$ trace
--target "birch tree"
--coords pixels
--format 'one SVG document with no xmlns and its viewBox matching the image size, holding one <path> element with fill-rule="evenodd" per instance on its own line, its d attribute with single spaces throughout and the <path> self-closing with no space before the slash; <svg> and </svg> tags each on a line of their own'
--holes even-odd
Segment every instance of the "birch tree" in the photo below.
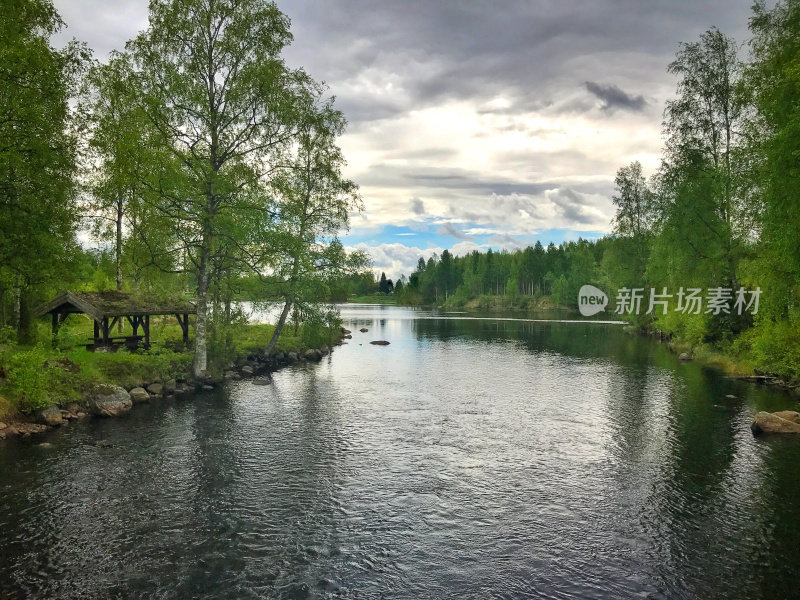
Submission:
<svg viewBox="0 0 800 600">
<path fill-rule="evenodd" d="M 338 233 L 349 226 L 349 212 L 363 208 L 356 184 L 343 176 L 342 171 L 345 161 L 335 139 L 344 131 L 345 118 L 328 103 L 324 103 L 301 128 L 296 154 L 290 168 L 275 178 L 272 189 L 279 202 L 279 210 L 275 230 L 278 251 L 272 264 L 274 286 L 278 296 L 283 302 L 283 307 L 272 337 L 266 347 L 266 353 L 270 352 L 277 342 L 292 308 L 308 314 L 317 310 L 317 300 L 327 296 L 326 282 L 360 270 L 367 264 L 367 257 L 360 252 L 347 253 L 337 239 Z"/>
<path fill-rule="evenodd" d="M 207 369 L 207 319 L 211 266 L 218 254 L 248 244 L 252 237 L 247 225 L 262 226 L 252 215 L 260 211 L 266 220 L 270 212 L 270 198 L 259 191 L 280 164 L 310 109 L 310 90 L 316 87 L 303 71 L 288 69 L 281 57 L 281 51 L 291 40 L 289 21 L 273 3 L 262 0 L 151 0 L 149 27 L 128 44 L 135 70 L 142 108 L 162 147 L 168 149 L 172 160 L 164 161 L 143 180 L 155 197 L 154 203 L 172 225 L 176 266 L 180 264 L 179 256 L 188 260 L 196 279 L 197 311 L 194 374 L 201 377 Z M 259 256 L 250 256 L 254 265 L 263 262 Z"/>
</svg>

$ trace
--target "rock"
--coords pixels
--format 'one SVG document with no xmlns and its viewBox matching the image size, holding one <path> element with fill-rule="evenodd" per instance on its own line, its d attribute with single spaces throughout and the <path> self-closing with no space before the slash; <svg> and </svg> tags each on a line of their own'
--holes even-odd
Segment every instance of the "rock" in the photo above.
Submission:
<svg viewBox="0 0 800 600">
<path fill-rule="evenodd" d="M 50 428 L 47 425 L 34 423 L 17 423 L 14 428 L 17 434 L 27 437 L 32 434 L 36 434 L 44 432 Z"/>
<path fill-rule="evenodd" d="M 385 340 L 376 340 L 369 343 L 372 345 L 379 345 L 383 346 L 388 345 L 391 343 Z"/>
<path fill-rule="evenodd" d="M 365 333 L 369 331 L 368 328 L 363 328 L 359 329 L 360 332 Z"/>
<path fill-rule="evenodd" d="M 149 402 L 150 396 L 144 388 L 140 387 L 136 387 L 129 391 L 131 399 L 134 404 L 143 403 Z"/>
<path fill-rule="evenodd" d="M 688 353 L 684 352 L 678 356 L 678 360 L 686 362 L 687 361 L 691 361 L 691 357 Z"/>
<path fill-rule="evenodd" d="M 78 411 L 80 412 L 75 413 L 76 418 L 79 419 L 85 418 L 87 415 L 88 414 L 82 411 Z"/>
<path fill-rule="evenodd" d="M 163 385 L 155 381 L 146 387 L 146 391 L 151 395 L 156 396 L 160 396 L 163 392 Z"/>
<path fill-rule="evenodd" d="M 52 447 L 52 443 L 47 442 L 44 442 L 37 445 L 40 447 L 43 448 L 48 448 Z"/>
<path fill-rule="evenodd" d="M 308 360 L 319 360 L 320 356 L 318 351 L 313 349 L 309 349 L 304 353 L 304 357 Z"/>
<path fill-rule="evenodd" d="M 348 335 L 350 334 L 343 336 L 343 339 L 352 339 L 352 335 Z"/>
<path fill-rule="evenodd" d="M 754 435 L 758 435 L 762 433 L 800 433 L 800 424 L 783 418 L 775 414 L 762 411 L 757 413 L 751 426 Z M 792 411 L 781 411 L 784 412 L 794 412 Z"/>
<path fill-rule="evenodd" d="M 118 416 L 129 411 L 133 404 L 130 394 L 123 388 L 116 386 L 107 386 L 96 391 L 89 400 L 89 408 L 92 413 L 101 416 Z"/>
<path fill-rule="evenodd" d="M 254 375 L 254 370 L 252 366 L 246 365 L 242 367 L 240 371 L 242 375 L 247 376 L 249 377 Z"/>
<path fill-rule="evenodd" d="M 0 422 L 0 430 L 2 430 L 6 428 L 7 426 L 7 424 L 2 422 Z"/>
<path fill-rule="evenodd" d="M 345 335 L 351 334 L 351 331 L 343 327 L 341 328 L 341 332 L 344 336 Z"/>
<path fill-rule="evenodd" d="M 65 408 L 67 411 L 73 414 L 76 414 L 81 411 L 81 407 L 78 403 L 74 402 L 71 403 L 66 405 Z"/>
<path fill-rule="evenodd" d="M 63 419 L 60 408 L 56 405 L 52 405 L 37 411 L 36 416 L 38 422 L 50 426 L 62 425 Z"/>
<path fill-rule="evenodd" d="M 737 397 L 737 396 L 730 394 L 728 394 L 724 397 L 727 399 L 736 399 Z"/>
<path fill-rule="evenodd" d="M 293 351 L 287 353 L 287 360 L 292 363 L 298 362 L 299 358 L 298 353 Z"/>
<path fill-rule="evenodd" d="M 800 412 L 788 410 L 784 411 L 779 411 L 772 413 L 774 415 L 792 422 L 795 423 L 800 423 Z"/>
<path fill-rule="evenodd" d="M 214 389 L 215 388 L 211 385 L 205 384 L 200 388 L 204 391 L 213 391 Z"/>
<path fill-rule="evenodd" d="M 102 448 L 109 448 L 113 447 L 113 443 L 107 440 L 98 440 L 93 444 L 96 446 Z"/>
<path fill-rule="evenodd" d="M 320 354 L 323 356 L 327 355 L 329 353 L 329 349 L 327 345 L 322 345 L 319 349 Z"/>
<path fill-rule="evenodd" d="M 225 380 L 237 380 L 241 379 L 241 375 L 238 373 L 234 371 L 225 371 L 223 376 Z"/>
<path fill-rule="evenodd" d="M 253 382 L 254 385 L 258 385 L 263 386 L 269 385 L 273 382 L 269 376 L 261 376 L 254 379 Z"/>
<path fill-rule="evenodd" d="M 164 385 L 164 391 L 168 394 L 174 394 L 177 388 L 177 383 L 176 379 L 169 379 Z"/>
</svg>

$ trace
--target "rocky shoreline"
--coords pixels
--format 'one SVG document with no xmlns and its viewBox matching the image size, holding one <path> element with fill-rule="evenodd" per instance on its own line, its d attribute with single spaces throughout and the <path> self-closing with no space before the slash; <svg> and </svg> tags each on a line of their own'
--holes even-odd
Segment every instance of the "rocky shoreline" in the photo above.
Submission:
<svg viewBox="0 0 800 600">
<path fill-rule="evenodd" d="M 152 400 L 181 396 L 200 391 L 211 391 L 229 381 L 251 379 L 254 385 L 269 385 L 272 381 L 271 374 L 284 367 L 304 363 L 318 362 L 332 351 L 326 344 L 317 349 L 309 349 L 304 351 L 274 352 L 268 356 L 262 353 L 255 353 L 240 357 L 226 367 L 221 378 L 177 378 L 164 381 L 143 382 L 128 388 L 113 384 L 100 384 L 87 393 L 82 401 L 51 405 L 9 422 L 0 422 L 0 440 L 16 437 L 28 438 L 67 425 L 71 422 L 93 417 L 119 417 L 129 412 L 138 404 L 148 403 Z M 351 337 L 351 331 L 342 328 L 342 337 L 337 344 Z"/>
</svg>

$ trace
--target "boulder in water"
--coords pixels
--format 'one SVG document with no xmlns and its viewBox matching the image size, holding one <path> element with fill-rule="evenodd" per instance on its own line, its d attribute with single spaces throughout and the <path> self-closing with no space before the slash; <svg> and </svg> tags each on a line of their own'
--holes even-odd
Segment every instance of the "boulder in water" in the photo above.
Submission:
<svg viewBox="0 0 800 600">
<path fill-rule="evenodd" d="M 163 393 L 163 387 L 161 383 L 155 382 L 147 386 L 146 390 L 150 395 L 159 396 Z"/>
<path fill-rule="evenodd" d="M 123 388 L 118 386 L 105 386 L 97 389 L 89 400 L 89 407 L 92 413 L 101 416 L 106 416 L 110 417 L 119 416 L 129 411 L 133 404 L 130 394 Z"/>
<path fill-rule="evenodd" d="M 129 393 L 132 401 L 134 404 L 141 403 L 145 403 L 150 401 L 150 395 L 144 388 L 140 387 L 136 387 L 131 389 Z"/>
<path fill-rule="evenodd" d="M 778 411 L 772 414 L 786 420 L 791 421 L 795 423 L 800 423 L 800 412 L 788 410 L 784 411 Z"/>
<path fill-rule="evenodd" d="M 757 413 L 751 426 L 754 435 L 758 435 L 762 433 L 800 433 L 800 423 L 778 416 L 782 413 L 791 413 L 798 414 L 793 411 L 781 411 L 781 413 L 771 413 L 762 411 Z"/>
<path fill-rule="evenodd" d="M 683 362 L 691 361 L 691 357 L 688 353 L 684 352 L 678 356 L 679 361 L 685 361 Z"/>
<path fill-rule="evenodd" d="M 388 345 L 391 343 L 385 340 L 376 340 L 369 343 L 372 345 L 379 345 L 383 346 Z"/>
<path fill-rule="evenodd" d="M 61 425 L 63 421 L 63 417 L 60 408 L 54 404 L 38 411 L 36 415 L 37 421 L 45 425 L 52 426 Z"/>
</svg>

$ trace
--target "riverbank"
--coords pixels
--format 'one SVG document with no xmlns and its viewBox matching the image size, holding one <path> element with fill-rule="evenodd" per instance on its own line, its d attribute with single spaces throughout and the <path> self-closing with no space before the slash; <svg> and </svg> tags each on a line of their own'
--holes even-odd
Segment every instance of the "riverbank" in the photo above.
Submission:
<svg viewBox="0 0 800 600">
<path fill-rule="evenodd" d="M 34 346 L 0 345 L 0 438 L 37 433 L 75 419 L 105 412 L 97 407 L 96 398 L 121 390 L 132 396 L 130 405 L 120 411 L 128 411 L 138 398 L 142 401 L 155 397 L 178 395 L 206 387 L 212 388 L 227 380 L 253 377 L 263 384 L 269 383 L 269 373 L 287 365 L 320 359 L 347 334 L 340 328 L 322 329 L 318 327 L 287 328 L 270 354 L 266 355 L 263 350 L 275 327 L 265 324 L 241 324 L 231 327 L 222 340 L 210 345 L 209 376 L 199 381 L 191 377 L 192 339 L 187 347 L 181 341 L 179 328 L 164 321 L 154 321 L 152 344 L 150 351 L 91 352 L 69 341 L 84 338 L 86 324 L 82 320 L 72 323 L 70 331 L 59 336 L 60 348 L 47 347 L 41 341 Z"/>
<path fill-rule="evenodd" d="M 629 326 L 625 329 L 635 334 L 660 339 L 666 347 L 683 361 L 693 361 L 703 366 L 712 368 L 727 376 L 760 385 L 769 386 L 786 390 L 800 397 L 800 379 L 794 376 L 779 373 L 775 367 L 768 362 L 760 361 L 752 356 L 748 356 L 741 346 L 734 343 L 725 348 L 714 347 L 710 344 L 695 344 L 675 336 L 666 336 L 660 331 L 654 329 Z"/>
<path fill-rule="evenodd" d="M 372 304 L 393 305 L 397 304 L 396 298 L 392 295 L 380 294 L 372 294 L 361 296 L 348 298 L 347 303 L 364 304 Z"/>
</svg>

